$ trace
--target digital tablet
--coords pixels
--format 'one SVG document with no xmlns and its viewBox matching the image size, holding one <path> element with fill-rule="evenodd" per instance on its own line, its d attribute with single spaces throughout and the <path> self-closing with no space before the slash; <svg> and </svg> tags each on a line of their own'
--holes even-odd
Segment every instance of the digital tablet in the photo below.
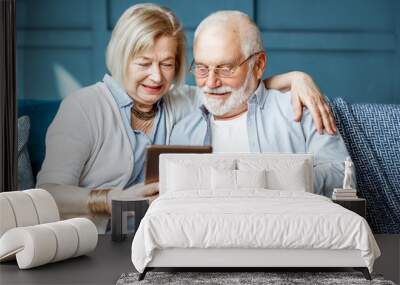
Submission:
<svg viewBox="0 0 400 285">
<path fill-rule="evenodd" d="M 163 153 L 212 153 L 212 146 L 197 146 L 175 145 L 151 145 L 146 147 L 146 153 L 144 166 L 145 168 L 145 173 L 144 184 L 148 184 L 160 181 L 159 180 L 159 155 Z"/>
</svg>

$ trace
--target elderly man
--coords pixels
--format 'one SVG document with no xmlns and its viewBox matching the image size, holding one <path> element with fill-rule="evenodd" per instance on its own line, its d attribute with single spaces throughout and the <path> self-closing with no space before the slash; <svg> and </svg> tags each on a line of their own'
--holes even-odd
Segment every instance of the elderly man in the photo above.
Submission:
<svg viewBox="0 0 400 285">
<path fill-rule="evenodd" d="M 330 196 L 334 187 L 340 187 L 343 180 L 343 162 L 348 154 L 342 139 L 339 134 L 332 136 L 319 134 L 316 130 L 310 113 L 305 109 L 301 122 L 292 121 L 293 113 L 290 93 L 283 94 L 276 90 L 268 90 L 260 83 L 266 66 L 266 56 L 262 43 L 260 33 L 257 27 L 247 15 L 237 11 L 221 11 L 212 14 L 201 22 L 195 33 L 194 46 L 194 61 L 191 67 L 191 71 L 195 76 L 197 84 L 203 91 L 203 106 L 197 111 L 190 114 L 174 127 L 171 136 L 171 144 L 188 145 L 212 145 L 215 152 L 272 152 L 295 153 L 312 153 L 314 157 L 314 169 L 315 177 L 314 188 L 316 193 Z"/>
</svg>

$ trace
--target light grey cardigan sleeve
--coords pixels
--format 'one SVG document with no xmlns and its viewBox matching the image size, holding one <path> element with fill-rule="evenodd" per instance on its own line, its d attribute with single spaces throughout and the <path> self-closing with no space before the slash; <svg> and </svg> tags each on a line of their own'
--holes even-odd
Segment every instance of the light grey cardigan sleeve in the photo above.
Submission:
<svg viewBox="0 0 400 285">
<path fill-rule="evenodd" d="M 83 167 L 91 152 L 92 140 L 91 134 L 87 119 L 81 107 L 73 95 L 69 95 L 72 97 L 68 97 L 63 100 L 57 113 L 46 134 L 46 155 L 40 171 L 37 177 L 37 187 L 46 189 L 52 194 L 56 201 L 62 215 L 69 214 L 88 213 L 87 201 L 91 190 L 78 186 Z"/>
<path fill-rule="evenodd" d="M 63 100 L 57 113 L 53 121 L 49 127 L 46 136 L 46 155 L 41 170 L 38 174 L 37 181 L 37 185 L 52 183 L 78 186 L 81 174 L 85 163 L 89 157 L 93 143 L 93 139 L 91 133 L 88 120 L 75 96 L 72 94 Z"/>
</svg>

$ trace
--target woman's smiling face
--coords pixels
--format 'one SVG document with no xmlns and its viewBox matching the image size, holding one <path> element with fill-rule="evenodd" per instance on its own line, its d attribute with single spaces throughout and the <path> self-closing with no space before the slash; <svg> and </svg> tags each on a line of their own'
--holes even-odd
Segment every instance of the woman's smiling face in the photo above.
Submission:
<svg viewBox="0 0 400 285">
<path fill-rule="evenodd" d="M 152 105 L 159 101 L 162 97 L 169 89 L 175 78 L 177 49 L 178 45 L 176 39 L 170 36 L 162 36 L 156 40 L 153 47 L 148 50 L 141 53 L 134 57 L 129 64 L 127 74 L 125 86 L 128 95 L 136 102 L 146 105 Z"/>
</svg>

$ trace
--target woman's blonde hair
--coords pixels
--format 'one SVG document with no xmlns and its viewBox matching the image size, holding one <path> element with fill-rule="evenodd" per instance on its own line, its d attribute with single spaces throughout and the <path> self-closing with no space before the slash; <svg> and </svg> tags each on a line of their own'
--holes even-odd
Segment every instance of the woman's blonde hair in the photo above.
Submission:
<svg viewBox="0 0 400 285">
<path fill-rule="evenodd" d="M 177 42 L 177 50 L 175 66 L 175 81 L 178 85 L 184 81 L 185 73 L 186 50 L 185 49 L 185 35 L 181 24 L 171 10 L 154 4 L 139 4 L 131 7 L 126 10 L 119 19 L 113 31 L 106 53 L 106 65 L 115 80 L 117 80 L 124 88 L 129 62 L 138 54 L 154 46 L 156 40 L 163 36 L 170 36 L 175 38 Z"/>
</svg>

